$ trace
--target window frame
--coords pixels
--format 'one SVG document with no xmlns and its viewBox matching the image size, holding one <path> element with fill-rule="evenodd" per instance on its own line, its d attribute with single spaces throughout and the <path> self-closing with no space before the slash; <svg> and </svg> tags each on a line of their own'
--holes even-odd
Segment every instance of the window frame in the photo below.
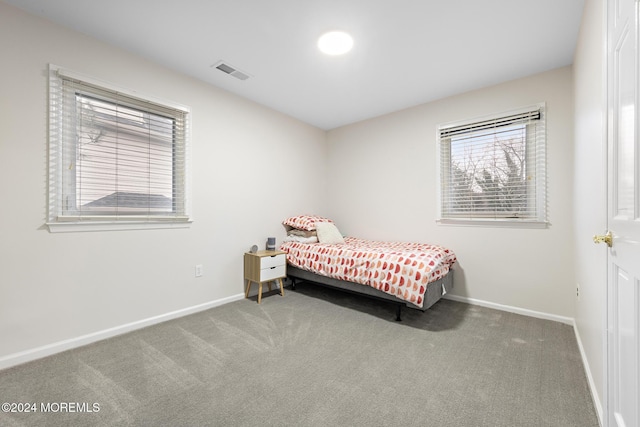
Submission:
<svg viewBox="0 0 640 427">
<path fill-rule="evenodd" d="M 192 221 L 190 213 L 191 202 L 190 191 L 190 171 L 189 160 L 191 111 L 189 107 L 147 96 L 49 63 L 49 84 L 48 187 L 48 216 L 46 224 L 50 232 L 121 230 L 146 229 L 179 228 L 189 227 Z M 171 173 L 173 181 L 172 207 L 171 212 L 135 214 L 120 213 L 116 211 L 104 213 L 77 210 L 76 212 L 65 209 L 65 199 L 71 196 L 75 198 L 78 188 L 75 183 L 75 178 L 70 179 L 71 173 L 65 169 L 65 156 L 70 156 L 68 150 L 76 151 L 78 145 L 77 141 L 65 140 L 65 135 L 76 135 L 75 112 L 72 118 L 64 118 L 63 101 L 65 91 L 64 80 L 74 81 L 83 86 L 82 96 L 94 96 L 102 100 L 110 96 L 116 99 L 123 98 L 132 100 L 133 104 L 127 107 L 143 111 L 147 110 L 155 113 L 154 109 L 171 115 L 173 121 L 179 116 L 184 125 L 183 131 L 172 139 Z M 181 151 L 182 161 L 176 162 L 175 149 Z M 117 140 L 113 145 L 118 146 Z"/>
<path fill-rule="evenodd" d="M 437 204 L 436 223 L 444 225 L 481 226 L 515 227 L 520 228 L 544 228 L 548 227 L 547 212 L 546 142 L 546 104 L 542 102 L 537 104 L 471 119 L 439 124 L 436 131 L 437 151 L 436 159 L 437 181 Z M 487 123 L 498 123 L 510 117 L 531 113 L 535 111 L 540 111 L 540 118 L 533 124 L 538 127 L 534 132 L 538 139 L 534 141 L 530 131 L 526 130 L 525 153 L 529 152 L 535 142 L 535 156 L 526 155 L 525 162 L 528 168 L 533 168 L 535 175 L 534 180 L 528 182 L 526 194 L 535 194 L 535 213 L 527 216 L 517 217 L 498 216 L 495 212 L 491 213 L 448 214 L 444 211 L 447 181 L 447 175 L 451 168 L 452 161 L 451 154 L 451 137 L 443 137 L 443 133 L 450 129 L 481 126 Z M 504 126 L 514 126 L 526 123 L 516 122 Z"/>
</svg>

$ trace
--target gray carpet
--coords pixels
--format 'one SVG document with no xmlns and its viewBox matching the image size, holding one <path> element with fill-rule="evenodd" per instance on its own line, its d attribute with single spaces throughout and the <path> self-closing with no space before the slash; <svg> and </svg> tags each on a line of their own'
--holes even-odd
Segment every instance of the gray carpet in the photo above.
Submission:
<svg viewBox="0 0 640 427">
<path fill-rule="evenodd" d="M 447 300 L 440 301 L 428 311 L 403 310 L 403 322 L 395 322 L 393 305 L 304 284 L 282 297 L 273 292 L 264 297 L 261 306 L 250 298 L 16 367 L 0 372 L 0 402 L 36 402 L 38 413 L 0 413 L 0 426 L 269 426 L 533 426 L 598 426 L 573 330 L 569 325 L 521 316 Z M 63 402 L 100 406 L 98 412 L 41 413 L 41 403 L 53 411 Z"/>
</svg>

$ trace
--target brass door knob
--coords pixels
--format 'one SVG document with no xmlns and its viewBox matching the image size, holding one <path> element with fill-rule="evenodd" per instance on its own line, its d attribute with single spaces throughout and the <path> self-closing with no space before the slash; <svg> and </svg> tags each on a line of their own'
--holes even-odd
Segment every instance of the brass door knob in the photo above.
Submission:
<svg viewBox="0 0 640 427">
<path fill-rule="evenodd" d="M 594 243 L 606 243 L 608 247 L 612 247 L 613 240 L 612 239 L 612 234 L 609 230 L 605 235 L 594 235 L 593 238 Z"/>
</svg>

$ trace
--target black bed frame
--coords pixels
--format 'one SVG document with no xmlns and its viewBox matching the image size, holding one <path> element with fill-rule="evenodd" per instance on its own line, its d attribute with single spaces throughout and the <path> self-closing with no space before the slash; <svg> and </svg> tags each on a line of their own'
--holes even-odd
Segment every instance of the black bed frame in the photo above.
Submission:
<svg viewBox="0 0 640 427">
<path fill-rule="evenodd" d="M 291 280 L 293 290 L 298 283 L 310 283 L 324 286 L 354 294 L 361 295 L 378 300 L 382 300 L 394 304 L 396 308 L 396 321 L 401 321 L 401 311 L 403 306 L 418 310 L 425 311 L 441 298 L 444 294 L 443 289 L 448 293 L 453 287 L 453 270 L 450 270 L 447 275 L 442 278 L 427 285 L 424 296 L 424 301 L 422 309 L 410 303 L 372 287 L 356 283 L 336 279 L 320 275 L 288 265 L 287 266 L 287 277 Z"/>
</svg>

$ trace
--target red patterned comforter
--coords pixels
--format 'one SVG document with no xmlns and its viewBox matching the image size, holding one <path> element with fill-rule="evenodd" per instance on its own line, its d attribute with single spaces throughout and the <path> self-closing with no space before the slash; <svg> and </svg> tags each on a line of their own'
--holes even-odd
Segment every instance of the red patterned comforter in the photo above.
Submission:
<svg viewBox="0 0 640 427">
<path fill-rule="evenodd" d="M 287 260 L 290 265 L 325 276 L 370 286 L 422 308 L 423 304 L 423 296 L 428 283 L 438 280 L 446 275 L 456 260 L 454 252 L 448 249 L 431 244 L 370 241 L 346 236 L 344 244 L 335 244 L 284 242 L 279 248 L 287 253 Z"/>
</svg>

